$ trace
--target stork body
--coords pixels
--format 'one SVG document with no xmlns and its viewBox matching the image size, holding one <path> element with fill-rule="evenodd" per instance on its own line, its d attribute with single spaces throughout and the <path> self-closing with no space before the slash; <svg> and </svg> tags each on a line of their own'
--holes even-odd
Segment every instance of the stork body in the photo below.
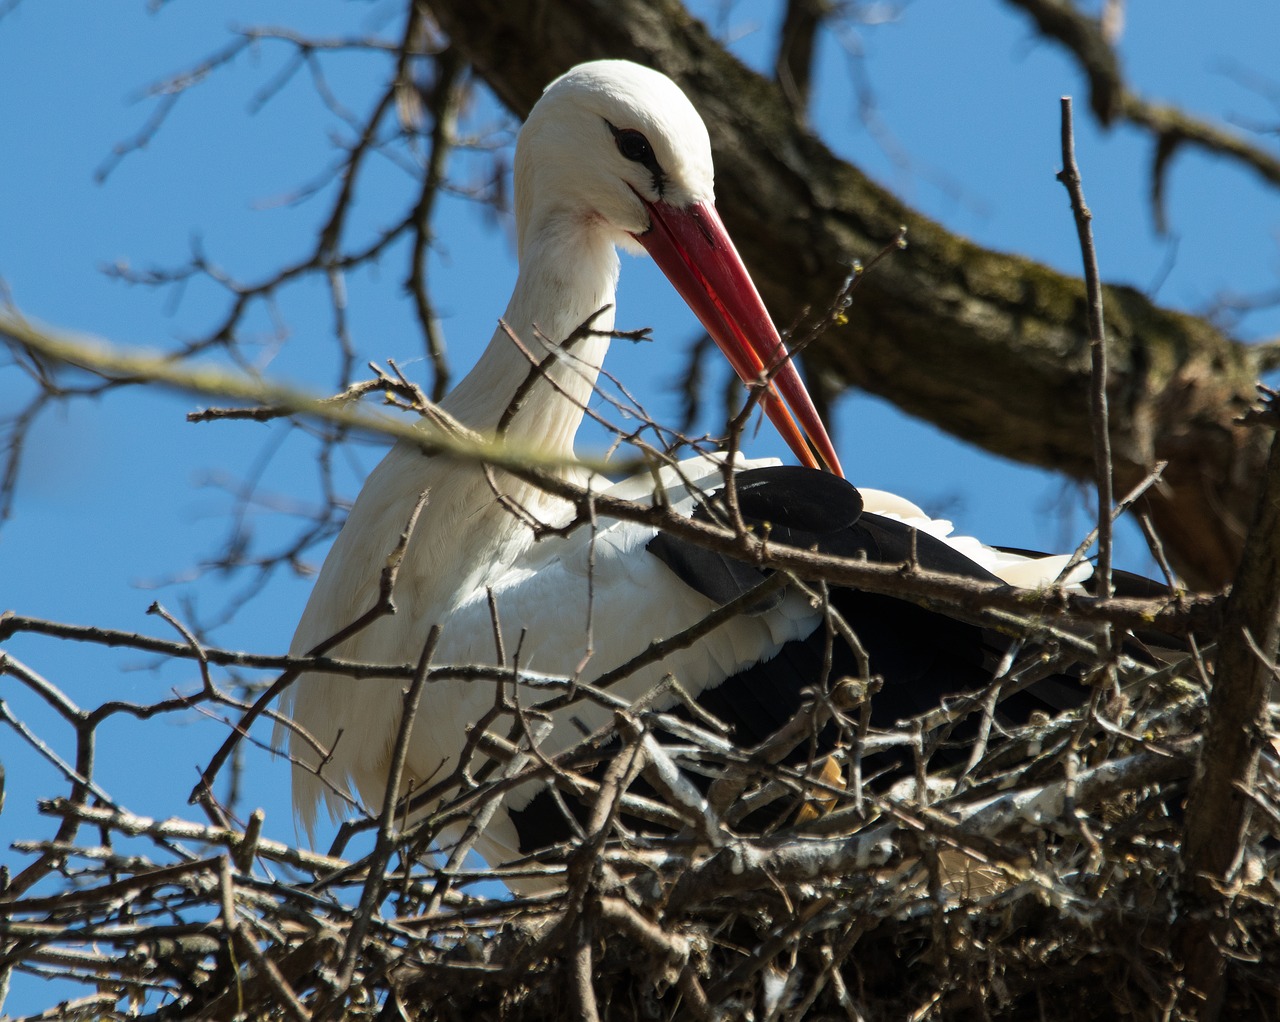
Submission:
<svg viewBox="0 0 1280 1022">
<path fill-rule="evenodd" d="M 348 660 L 393 665 L 416 661 L 431 626 L 441 627 L 434 663 L 497 665 L 494 607 L 506 654 L 527 670 L 591 680 L 711 613 L 729 595 L 701 577 L 701 555 L 658 538 L 655 529 L 609 519 L 538 539 L 529 519 L 559 527 L 572 514 L 568 504 L 515 477 L 400 442 L 370 475 L 325 563 L 291 646 L 301 656 L 374 605 L 382 568 L 424 490 L 428 501 L 406 547 L 394 595 L 397 607 L 331 652 Z M 515 168 L 519 277 L 503 321 L 540 359 L 539 336 L 558 346 L 594 316 L 597 329 L 611 328 L 619 248 L 648 248 L 745 379 L 752 380 L 781 356 L 781 343 L 713 208 L 710 148 L 704 125 L 679 89 L 662 75 L 625 62 L 581 65 L 550 86 L 521 133 Z M 840 471 L 834 450 L 790 364 L 778 371 L 763 406 L 808 469 L 799 476 L 747 462 L 764 508 L 786 507 L 815 486 L 825 502 L 815 544 L 874 556 L 885 538 L 922 530 L 912 549 L 980 579 L 1005 574 L 1024 585 L 1052 578 L 1062 563 L 1039 564 L 947 536 L 948 528 L 892 496 L 857 491 L 817 469 Z M 346 792 L 373 808 L 381 804 L 402 710 L 402 684 L 310 673 L 286 694 L 283 707 L 320 747 L 290 733 L 295 808 L 310 832 L 322 803 L 336 816 L 347 808 Z M 821 610 L 800 591 L 786 590 L 764 610 L 734 618 L 682 652 L 640 670 L 610 691 L 626 699 L 637 699 L 670 673 L 689 691 L 714 695 L 720 713 L 732 717 L 738 694 L 755 701 L 779 700 L 769 711 L 785 721 L 804 686 L 817 682 L 790 667 L 824 624 Z M 607 339 L 594 333 L 579 340 L 525 391 L 505 435 L 563 463 L 563 477 L 584 484 L 590 476 L 572 461 L 574 438 L 607 349 Z M 495 703 L 492 684 L 446 680 L 429 685 L 411 736 L 403 788 L 421 789 L 453 770 L 466 743 L 466 729 Z M 443 402 L 443 409 L 467 427 L 491 436 L 529 375 L 529 360 L 500 328 L 474 369 Z M 963 652 L 953 654 L 877 624 L 886 663 L 900 656 L 903 690 L 933 699 L 957 670 L 987 672 L 992 654 L 979 630 L 961 626 Z M 709 456 L 662 469 L 659 488 L 677 510 L 692 515 L 725 480 L 718 458 Z M 531 783 L 509 795 L 476 847 L 493 863 L 533 850 L 519 818 L 538 791 Z M 541 748 L 552 755 L 606 720 L 606 710 L 584 701 L 560 713 Z M 655 477 L 618 483 L 611 492 L 633 499 L 652 500 Z M 728 576 L 751 582 L 730 564 Z M 923 612 L 903 607 L 914 623 Z"/>
</svg>

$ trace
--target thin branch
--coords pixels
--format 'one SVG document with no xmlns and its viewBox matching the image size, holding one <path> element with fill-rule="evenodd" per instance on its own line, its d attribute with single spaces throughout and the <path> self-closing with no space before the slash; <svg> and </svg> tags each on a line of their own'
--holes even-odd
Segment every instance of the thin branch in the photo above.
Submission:
<svg viewBox="0 0 1280 1022">
<path fill-rule="evenodd" d="M 1010 5 L 1026 11 L 1035 21 L 1040 33 L 1063 44 L 1076 58 L 1089 78 L 1091 109 L 1104 126 L 1121 119 L 1152 131 L 1157 140 L 1157 165 L 1154 172 L 1153 197 L 1162 193 L 1158 182 L 1173 151 L 1185 145 L 1230 158 L 1247 167 L 1271 185 L 1280 185 L 1280 159 L 1249 143 L 1238 134 L 1201 119 L 1173 106 L 1145 99 L 1130 89 L 1122 74 L 1119 58 L 1106 31 L 1106 19 L 1093 19 L 1068 0 L 1006 0 Z"/>
<path fill-rule="evenodd" d="M 426 504 L 429 494 L 426 490 L 420 494 L 398 539 L 381 571 L 378 595 L 375 604 L 353 621 L 309 650 L 308 656 L 318 656 L 336 647 L 381 617 L 396 612 L 393 596 L 395 584 L 406 549 L 421 511 Z M 210 761 L 188 800 L 203 803 L 212 798 L 213 781 L 238 743 L 268 706 L 296 680 L 302 671 L 291 669 L 285 671 L 255 702 L 242 716 L 236 726 Z"/>
<path fill-rule="evenodd" d="M 1080 175 L 1076 162 L 1071 98 L 1061 97 L 1061 139 L 1063 168 L 1058 177 L 1068 190 L 1082 254 L 1087 295 L 1088 329 L 1092 367 L 1090 397 L 1094 444 L 1095 476 L 1098 503 L 1097 522 L 1099 552 L 1096 573 L 1099 595 L 1105 598 L 1112 594 L 1112 552 L 1113 474 L 1107 394 L 1108 372 L 1101 285 L 1091 225 L 1092 215 L 1085 202 Z"/>
<path fill-rule="evenodd" d="M 428 671 L 440 633 L 438 626 L 433 626 L 428 632 L 414 677 L 404 697 L 401 719 L 391 757 L 375 847 L 368 861 L 368 875 L 338 970 L 334 996 L 324 1017 L 342 1018 L 346 994 L 351 985 L 367 931 L 382 895 L 386 866 L 394 849 L 394 823 L 409 744 Z"/>
</svg>

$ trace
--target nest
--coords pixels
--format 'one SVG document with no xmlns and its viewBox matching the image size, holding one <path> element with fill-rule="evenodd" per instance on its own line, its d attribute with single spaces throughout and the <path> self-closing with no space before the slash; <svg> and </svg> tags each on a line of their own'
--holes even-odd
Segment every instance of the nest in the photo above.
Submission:
<svg viewBox="0 0 1280 1022">
<path fill-rule="evenodd" d="M 93 833 L 98 844 L 59 840 L 23 843 L 45 868 L 42 883 L 3 903 L 3 969 L 79 978 L 98 991 L 37 1017 L 131 1018 L 564 1019 L 1088 1019 L 1176 1017 L 1183 984 L 1174 923 L 1201 910 L 1188 899 L 1181 851 L 1187 788 L 1199 755 L 1206 713 L 1204 660 L 1197 655 L 1160 668 L 1130 664 L 1120 675 L 1101 673 L 1087 705 L 1064 716 L 1002 730 L 994 691 L 957 700 L 885 734 L 858 731 L 861 689 L 846 683 L 803 708 L 789 741 L 743 750 L 709 725 L 639 708 L 619 712 L 611 746 L 592 738 L 552 761 L 530 760 L 516 776 L 542 776 L 582 800 L 575 835 L 531 862 L 513 864 L 500 874 L 518 888 L 546 891 L 514 897 L 497 890 L 495 870 L 463 868 L 426 849 L 456 812 L 475 819 L 509 787 L 510 777 L 479 780 L 406 833 L 383 830 L 367 856 L 319 856 L 260 838 L 254 820 L 244 829 L 142 817 L 85 798 L 44 803 L 65 834 Z M 1257 808 L 1218 941 L 1227 972 L 1223 1007 L 1234 1017 L 1275 1017 L 1280 993 L 1280 914 L 1277 910 L 1276 775 L 1266 758 L 1249 794 Z M 851 722 L 834 771 L 829 763 L 787 765 L 780 751 L 830 715 Z M 981 725 L 964 763 L 936 770 L 937 752 L 965 716 Z M 888 746 L 906 754 L 897 780 L 862 775 L 862 757 Z M 716 778 L 709 787 L 692 784 L 693 765 Z"/>
</svg>

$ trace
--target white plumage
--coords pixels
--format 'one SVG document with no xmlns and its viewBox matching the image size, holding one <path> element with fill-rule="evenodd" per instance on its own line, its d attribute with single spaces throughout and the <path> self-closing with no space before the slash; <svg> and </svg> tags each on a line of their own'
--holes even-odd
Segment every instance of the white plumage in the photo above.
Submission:
<svg viewBox="0 0 1280 1022">
<path fill-rule="evenodd" d="M 415 661 L 431 624 L 443 627 L 435 663 L 494 664 L 496 655 L 486 592 L 493 591 L 511 650 L 523 629 L 522 664 L 531 670 L 569 675 L 583 662 L 588 641 L 586 601 L 589 529 L 535 544 L 532 530 L 499 502 L 479 466 L 425 454 L 403 441 L 393 448 L 370 476 L 326 560 L 290 648 L 302 655 L 355 619 L 375 602 L 381 570 L 422 491 L 429 500 L 404 555 L 395 596 L 399 613 L 379 619 L 331 653 L 380 665 Z M 652 230 L 656 209 L 713 211 L 711 150 L 705 128 L 683 93 L 665 76 L 626 62 L 608 61 L 580 66 L 552 84 L 521 132 L 515 167 L 519 277 L 503 320 L 537 354 L 539 336 L 560 342 L 597 313 L 593 326 L 610 329 L 618 265 L 616 248 L 639 249 L 636 237 Z M 401 711 L 402 684 L 308 673 L 286 693 L 281 706 L 329 754 L 319 778 L 320 753 L 296 733 L 288 733 L 296 811 L 309 833 L 322 803 L 336 816 L 347 808 L 341 790 L 379 806 Z M 607 522 L 595 538 L 592 625 L 595 653 L 583 672 L 588 680 L 642 650 L 652 639 L 676 632 L 712 609 L 709 600 L 675 581 L 660 561 L 642 554 L 651 531 Z M 607 348 L 607 338 L 585 337 L 536 384 L 509 425 L 508 436 L 551 457 L 572 458 L 573 441 Z M 493 691 L 483 684 L 433 683 L 412 736 L 405 787 L 424 785 L 455 763 L 468 725 L 493 703 Z M 441 404 L 445 412 L 481 434 L 491 434 L 530 370 L 527 359 L 499 328 L 474 369 Z M 718 681 L 736 666 L 768 655 L 801 627 L 794 597 L 784 613 L 726 628 L 689 653 L 681 668 L 705 681 Z M 539 520 L 557 525 L 569 511 L 563 502 L 513 478 L 500 476 L 506 495 Z M 640 133 L 662 175 L 622 153 L 617 131 Z M 515 848 L 498 820 L 478 849 L 492 857 Z M 621 692 L 634 696 L 673 668 L 670 663 L 638 673 Z M 700 479 L 719 472 L 709 463 L 686 468 Z M 552 752 L 570 736 L 561 730 L 547 741 Z M 581 483 L 586 474 L 567 463 L 564 474 Z M 622 483 L 619 492 L 636 495 L 636 483 Z M 599 718 L 599 711 L 577 707 L 578 715 Z M 644 600 L 647 615 L 636 615 L 636 599 Z"/>
<path fill-rule="evenodd" d="M 380 619 L 335 651 L 346 659 L 387 664 L 414 662 L 432 623 L 442 624 L 435 664 L 491 666 L 498 663 L 488 593 L 493 594 L 508 656 L 519 647 L 521 668 L 546 675 L 571 676 L 583 664 L 582 678 L 590 680 L 642 653 L 651 641 L 674 634 L 716 609 L 709 599 L 678 582 L 661 562 L 643 551 L 656 530 L 606 518 L 595 532 L 586 527 L 536 543 L 520 542 L 528 528 L 508 529 L 511 519 L 486 490 L 467 511 L 450 501 L 444 509 L 430 502 L 407 550 L 396 593 L 399 613 Z M 294 769 L 294 804 L 308 832 L 314 827 L 319 803 L 339 815 L 345 802 L 334 790 L 352 783 L 366 806 L 379 806 L 402 707 L 402 682 L 311 674 L 299 680 L 285 699 L 284 710 L 332 753 L 321 780 L 311 768 L 320 759 L 306 742 L 293 738 L 290 752 L 305 765 Z M 398 500 L 374 504 L 367 495 L 392 491 L 379 487 L 382 471 L 404 467 L 394 450 L 370 478 L 324 568 L 291 647 L 299 656 L 376 601 L 378 575 L 414 505 L 418 491 L 401 486 Z M 720 628 L 677 658 L 643 668 L 612 689 L 614 695 L 633 701 L 672 671 L 694 684 L 721 681 L 746 664 L 769 658 L 785 642 L 813 631 L 819 614 L 800 596 L 791 595 L 769 614 L 742 618 Z M 465 725 L 480 718 L 494 703 L 491 683 L 445 680 L 431 683 L 408 752 L 406 789 L 430 783 L 452 769 L 466 739 Z M 585 700 L 564 711 L 542 748 L 551 756 L 607 720 L 608 711 Z M 494 863 L 514 857 L 519 848 L 508 820 L 499 814 L 477 844 L 477 851 Z M 682 462 L 679 474 L 707 492 L 723 480 L 719 466 L 708 459 Z M 690 510 L 693 502 L 673 468 L 663 470 L 666 494 L 678 511 Z M 623 496 L 634 495 L 640 476 L 607 491 Z M 433 525 L 440 520 L 467 522 L 455 535 Z M 508 805 L 520 809 L 531 792 L 509 796 Z M 590 614 L 588 610 L 588 559 L 592 562 Z M 345 620 L 334 613 L 334 606 L 346 607 Z M 510 719 L 493 729 L 504 736 Z M 441 577 L 452 580 L 443 587 L 431 583 Z M 581 725 L 563 726 L 572 715 Z M 350 577 L 359 587 L 342 585 Z"/>
<path fill-rule="evenodd" d="M 991 547 L 975 537 L 955 534 L 953 523 L 944 519 L 934 519 L 912 502 L 898 495 L 870 488 L 859 487 L 858 491 L 863 499 L 864 511 L 901 522 L 939 539 L 977 564 L 1010 585 L 1032 589 L 1056 583 L 1077 592 L 1082 583 L 1093 575 L 1093 565 L 1085 559 L 1074 565 L 1064 578 L 1060 577 L 1072 560 L 1072 555 L 1066 554 L 1031 556 Z"/>
</svg>

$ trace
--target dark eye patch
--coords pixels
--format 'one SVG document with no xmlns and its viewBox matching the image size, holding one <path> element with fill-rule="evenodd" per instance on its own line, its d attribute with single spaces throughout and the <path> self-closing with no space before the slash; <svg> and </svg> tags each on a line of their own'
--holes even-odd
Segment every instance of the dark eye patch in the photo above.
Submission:
<svg viewBox="0 0 1280 1022">
<path fill-rule="evenodd" d="M 613 135 L 619 152 L 628 160 L 641 164 L 651 173 L 657 193 L 662 194 L 666 176 L 659 163 L 651 145 L 643 133 L 635 129 L 627 128 L 620 129 L 605 121 Z"/>
</svg>

